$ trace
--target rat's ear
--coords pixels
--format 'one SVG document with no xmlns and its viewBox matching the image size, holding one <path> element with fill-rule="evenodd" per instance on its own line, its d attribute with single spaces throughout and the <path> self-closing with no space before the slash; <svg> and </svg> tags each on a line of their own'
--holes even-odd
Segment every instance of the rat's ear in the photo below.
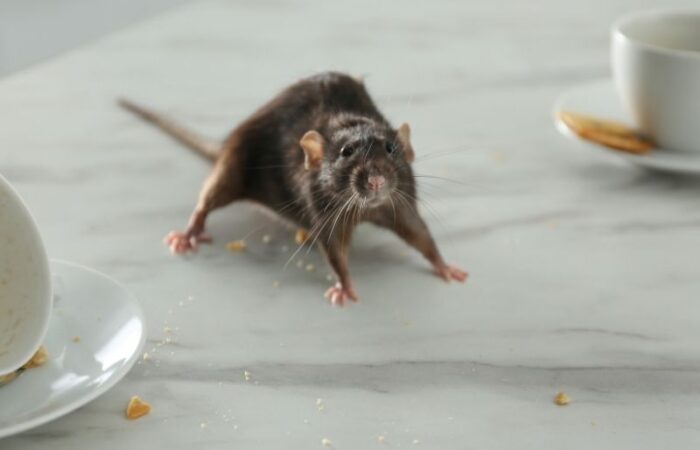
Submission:
<svg viewBox="0 0 700 450">
<path fill-rule="evenodd" d="M 403 145 L 406 160 L 411 163 L 415 160 L 415 156 L 414 151 L 410 142 L 410 126 L 406 123 L 402 123 L 399 127 L 397 131 L 399 142 Z"/>
<path fill-rule="evenodd" d="M 305 167 L 307 170 L 320 168 L 324 152 L 324 140 L 320 133 L 314 130 L 311 130 L 306 132 L 299 142 L 305 154 Z"/>
</svg>

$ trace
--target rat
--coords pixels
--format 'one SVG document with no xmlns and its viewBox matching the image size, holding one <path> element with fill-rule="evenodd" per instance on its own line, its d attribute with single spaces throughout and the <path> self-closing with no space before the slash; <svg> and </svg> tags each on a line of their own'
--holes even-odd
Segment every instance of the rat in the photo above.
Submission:
<svg viewBox="0 0 700 450">
<path fill-rule="evenodd" d="M 185 231 L 171 231 L 164 240 L 175 255 L 195 250 L 199 243 L 212 241 L 204 229 L 207 216 L 214 210 L 239 200 L 253 201 L 271 209 L 283 218 L 309 230 L 309 246 L 319 245 L 338 280 L 324 295 L 332 304 L 342 306 L 346 300 L 358 301 L 348 267 L 348 252 L 353 230 L 360 222 L 367 222 L 392 231 L 426 258 L 440 278 L 465 282 L 468 273 L 444 261 L 428 228 L 417 209 L 416 184 L 411 165 L 416 157 L 410 139 L 411 129 L 405 122 L 395 129 L 379 111 L 361 80 L 342 73 L 326 72 L 305 78 L 289 86 L 237 126 L 222 143 L 210 141 L 164 116 L 125 99 L 119 101 L 121 106 L 152 123 L 215 164 L 202 189 Z"/>
</svg>

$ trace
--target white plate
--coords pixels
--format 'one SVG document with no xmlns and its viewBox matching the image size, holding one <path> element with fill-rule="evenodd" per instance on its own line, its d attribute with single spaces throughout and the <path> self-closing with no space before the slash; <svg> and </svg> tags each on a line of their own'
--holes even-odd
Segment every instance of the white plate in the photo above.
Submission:
<svg viewBox="0 0 700 450">
<path fill-rule="evenodd" d="M 679 152 L 661 148 L 657 148 L 647 155 L 634 155 L 611 149 L 580 138 L 558 119 L 556 113 L 562 110 L 581 113 L 601 118 L 613 119 L 628 124 L 632 124 L 630 117 L 624 111 L 613 85 L 612 80 L 607 79 L 585 84 L 572 89 L 560 95 L 555 104 L 554 110 L 557 129 L 564 135 L 589 147 L 598 149 L 606 153 L 615 155 L 637 165 L 652 169 L 675 172 L 692 173 L 700 173 L 700 150 L 696 153 Z"/>
<path fill-rule="evenodd" d="M 76 409 L 101 395 L 117 383 L 131 368 L 141 353 L 145 338 L 145 322 L 142 310 L 137 300 L 115 281 L 100 273 L 78 265 L 59 261 L 51 261 L 51 268 L 54 291 L 54 306 L 48 332 L 44 342 L 49 354 L 49 361 L 43 366 L 26 371 L 14 381 L 0 388 L 0 437 L 11 435 L 51 421 Z M 80 338 L 79 342 L 73 342 L 76 337 Z"/>
</svg>

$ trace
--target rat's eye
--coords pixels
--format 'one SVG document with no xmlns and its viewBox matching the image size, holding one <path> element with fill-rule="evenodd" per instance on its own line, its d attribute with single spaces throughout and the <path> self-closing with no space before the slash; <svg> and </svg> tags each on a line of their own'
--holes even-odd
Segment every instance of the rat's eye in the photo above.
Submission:
<svg viewBox="0 0 700 450">
<path fill-rule="evenodd" d="M 385 144 L 386 153 L 391 154 L 396 150 L 396 144 L 393 142 L 388 142 L 388 140 Z"/>
<path fill-rule="evenodd" d="M 354 149 L 352 146 L 348 145 L 347 145 L 342 148 L 340 154 L 342 155 L 340 156 L 346 157 L 350 156 L 354 153 Z"/>
</svg>

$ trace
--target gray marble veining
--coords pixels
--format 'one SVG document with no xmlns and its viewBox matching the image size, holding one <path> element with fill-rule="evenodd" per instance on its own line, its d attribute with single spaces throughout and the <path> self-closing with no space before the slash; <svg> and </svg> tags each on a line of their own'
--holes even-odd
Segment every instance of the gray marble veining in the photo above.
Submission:
<svg viewBox="0 0 700 450">
<path fill-rule="evenodd" d="M 0 81 L 0 171 L 17 186 L 33 210 L 52 256 L 91 265 L 121 280 L 142 300 L 149 322 L 148 356 L 111 392 L 69 416 L 0 443 L 1 449 L 234 448 L 277 449 L 320 448 L 324 437 L 336 448 L 517 449 L 567 448 L 692 449 L 700 445 L 700 279 L 697 250 L 700 246 L 700 179 L 649 173 L 577 148 L 556 134 L 549 115 L 554 98 L 564 89 L 608 75 L 607 35 L 610 22 L 625 11 L 663 5 L 653 1 L 533 2 L 354 2 L 288 1 L 232 2 L 216 0 L 193 3 Z M 467 285 L 446 285 L 431 275 L 423 260 L 390 234 L 368 226 L 358 229 L 351 254 L 352 268 L 361 303 L 338 311 L 323 301 L 327 270 L 316 251 L 300 256 L 318 270 L 299 270 L 281 246 L 293 246 L 293 232 L 250 205 L 237 204 L 214 214 L 209 227 L 216 243 L 187 258 L 172 258 L 160 241 L 166 231 L 183 226 L 209 167 L 195 156 L 117 108 L 113 101 L 122 94 L 159 108 L 211 136 L 221 136 L 282 86 L 300 77 L 326 68 L 366 75 L 368 87 L 390 119 L 412 123 L 417 154 L 416 173 L 433 176 L 420 183 L 424 211 L 447 258 L 471 272 Z M 135 393 L 154 404 L 154 414 L 133 423 L 122 419 L 124 404 Z M 246 236 L 250 247 L 244 255 L 225 251 L 225 242 Z M 552 397 L 563 389 L 574 399 L 566 409 L 553 406 Z M 166 344 L 165 325 L 175 330 Z"/>
</svg>

